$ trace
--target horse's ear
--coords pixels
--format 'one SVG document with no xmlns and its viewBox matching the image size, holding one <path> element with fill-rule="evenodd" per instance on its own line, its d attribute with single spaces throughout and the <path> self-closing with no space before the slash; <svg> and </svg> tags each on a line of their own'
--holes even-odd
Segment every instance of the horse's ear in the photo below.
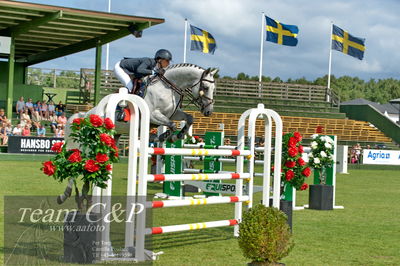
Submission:
<svg viewBox="0 0 400 266">
<path fill-rule="evenodd" d="M 213 77 L 217 72 L 218 74 L 219 69 L 217 68 L 213 68 L 210 72 L 210 73 Z"/>
<path fill-rule="evenodd" d="M 208 75 L 212 69 L 211 68 L 207 68 L 204 73 L 204 76 Z"/>
</svg>

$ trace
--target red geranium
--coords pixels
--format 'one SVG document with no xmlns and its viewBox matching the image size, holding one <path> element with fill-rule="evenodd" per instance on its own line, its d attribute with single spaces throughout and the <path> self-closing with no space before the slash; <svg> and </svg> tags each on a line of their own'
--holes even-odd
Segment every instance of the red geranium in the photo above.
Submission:
<svg viewBox="0 0 400 266">
<path fill-rule="evenodd" d="M 68 161 L 72 162 L 70 163 L 80 162 L 82 161 L 81 154 L 79 150 L 76 150 L 69 156 Z"/>
<path fill-rule="evenodd" d="M 300 188 L 300 190 L 306 190 L 308 188 L 308 184 L 304 183 Z"/>
<path fill-rule="evenodd" d="M 43 163 L 43 170 L 44 174 L 48 175 L 49 176 L 53 175 L 55 172 L 56 168 L 52 161 L 47 161 Z"/>
<path fill-rule="evenodd" d="M 80 125 L 82 121 L 82 118 L 76 118 L 73 120 L 73 124 Z"/>
<path fill-rule="evenodd" d="M 96 161 L 92 160 L 87 160 L 84 167 L 88 172 L 97 172 L 100 168 L 96 163 Z"/>
<path fill-rule="evenodd" d="M 298 150 L 299 153 L 303 153 L 304 151 L 304 149 L 302 145 L 299 145 Z"/>
<path fill-rule="evenodd" d="M 113 129 L 115 126 L 113 122 L 110 118 L 105 118 L 104 123 L 106 128 L 109 129 Z"/>
<path fill-rule="evenodd" d="M 302 172 L 303 175 L 307 177 L 309 177 L 311 174 L 311 169 L 308 167 L 306 167 Z"/>
<path fill-rule="evenodd" d="M 100 163 L 104 163 L 109 160 L 109 156 L 108 158 L 107 154 L 103 154 L 99 153 L 96 155 L 96 161 Z"/>
<path fill-rule="evenodd" d="M 100 137 L 100 141 L 104 143 L 106 145 L 111 147 L 112 146 L 114 142 L 113 138 L 109 135 L 105 133 L 101 133 L 99 137 Z"/>
<path fill-rule="evenodd" d="M 107 171 L 112 171 L 112 166 L 113 165 L 109 164 L 105 166 L 105 167 Z"/>
<path fill-rule="evenodd" d="M 296 137 L 297 142 L 298 142 L 302 141 L 302 137 L 300 133 L 299 132 L 295 132 L 293 133 L 294 137 L 295 139 Z"/>
<path fill-rule="evenodd" d="M 300 157 L 297 161 L 297 163 L 301 166 L 303 166 L 307 163 Z"/>
<path fill-rule="evenodd" d="M 103 120 L 100 116 L 92 114 L 91 116 L 90 114 L 90 120 L 91 124 L 95 127 L 99 127 L 103 125 Z"/>
<path fill-rule="evenodd" d="M 51 148 L 51 150 L 57 153 L 60 153 L 62 151 L 62 147 L 64 143 L 62 142 L 56 142 L 56 144 L 55 142 Z"/>
<path fill-rule="evenodd" d="M 295 157 L 298 153 L 298 152 L 296 148 L 292 148 L 292 147 L 288 149 L 288 153 L 290 157 Z"/>
<path fill-rule="evenodd" d="M 287 181 L 290 181 L 294 176 L 295 175 L 293 171 L 292 170 L 288 170 L 285 174 L 285 177 Z"/>
<path fill-rule="evenodd" d="M 289 147 L 293 147 L 292 148 L 296 147 L 297 141 L 297 139 L 293 137 L 290 137 L 289 141 L 288 142 Z"/>
<path fill-rule="evenodd" d="M 286 161 L 285 166 L 289 168 L 291 168 L 295 167 L 296 163 L 295 161 Z"/>
</svg>

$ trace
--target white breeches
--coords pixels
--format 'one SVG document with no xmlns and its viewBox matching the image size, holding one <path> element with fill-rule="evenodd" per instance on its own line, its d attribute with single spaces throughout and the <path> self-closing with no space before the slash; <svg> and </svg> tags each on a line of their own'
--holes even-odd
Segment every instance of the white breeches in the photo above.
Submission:
<svg viewBox="0 0 400 266">
<path fill-rule="evenodd" d="M 116 76 L 119 80 L 129 91 L 130 92 L 132 91 L 133 85 L 132 81 L 130 77 L 120 66 L 120 61 L 119 61 L 115 64 L 114 71 L 114 72 Z"/>
</svg>

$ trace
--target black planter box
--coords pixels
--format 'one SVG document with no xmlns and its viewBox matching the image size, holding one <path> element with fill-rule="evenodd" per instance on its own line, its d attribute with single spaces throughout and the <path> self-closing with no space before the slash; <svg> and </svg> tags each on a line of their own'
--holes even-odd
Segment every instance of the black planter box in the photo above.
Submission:
<svg viewBox="0 0 400 266">
<path fill-rule="evenodd" d="M 287 215 L 288 219 L 287 221 L 289 226 L 292 232 L 292 211 L 293 213 L 292 205 L 292 201 L 280 200 L 280 210 Z M 270 205 L 271 207 L 273 203 L 273 199 L 271 198 L 270 198 Z"/>
<path fill-rule="evenodd" d="M 310 185 L 309 200 L 309 209 L 322 210 L 333 210 L 333 186 L 329 185 L 325 185 L 317 184 L 315 185 Z"/>
<path fill-rule="evenodd" d="M 101 245 L 100 241 L 101 237 L 101 222 L 91 222 L 99 220 L 100 214 L 95 214 L 91 213 L 89 216 L 90 220 L 87 219 L 86 214 L 69 212 L 64 223 L 64 261 L 68 263 L 90 264 L 100 259 L 100 251 Z"/>
</svg>

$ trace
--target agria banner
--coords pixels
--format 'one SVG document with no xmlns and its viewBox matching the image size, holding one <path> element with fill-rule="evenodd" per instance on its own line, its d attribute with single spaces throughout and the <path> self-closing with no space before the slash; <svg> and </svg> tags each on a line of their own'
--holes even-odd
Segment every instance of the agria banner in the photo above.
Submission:
<svg viewBox="0 0 400 266">
<path fill-rule="evenodd" d="M 370 164 L 389 165 L 400 165 L 400 151 L 398 150 L 374 150 L 366 149 L 364 150 L 363 151 L 363 164 Z"/>
</svg>

